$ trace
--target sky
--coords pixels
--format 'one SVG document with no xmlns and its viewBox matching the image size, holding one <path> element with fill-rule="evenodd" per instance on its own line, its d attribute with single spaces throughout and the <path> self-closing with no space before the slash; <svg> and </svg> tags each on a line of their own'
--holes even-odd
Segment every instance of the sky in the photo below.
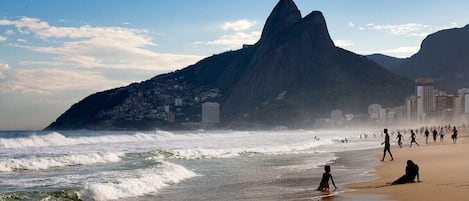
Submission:
<svg viewBox="0 0 469 201">
<path fill-rule="evenodd" d="M 185 67 L 211 55 L 241 48 L 243 44 L 254 44 L 260 37 L 263 25 L 278 0 L 142 0 L 137 1 L 123 0 L 102 1 L 88 0 L 0 0 L 0 130 L 39 130 L 44 128 L 75 103 L 93 93 L 142 81 L 159 74 L 174 71 Z M 330 35 L 336 46 L 364 55 L 378 53 L 402 58 L 409 57 L 417 52 L 422 41 L 427 35 L 443 29 L 462 27 L 469 23 L 469 1 L 463 0 L 446 1 L 442 0 L 411 1 L 405 0 L 362 0 L 358 1 L 340 0 L 295 0 L 303 16 L 315 10 L 321 11 L 325 17 Z"/>
</svg>

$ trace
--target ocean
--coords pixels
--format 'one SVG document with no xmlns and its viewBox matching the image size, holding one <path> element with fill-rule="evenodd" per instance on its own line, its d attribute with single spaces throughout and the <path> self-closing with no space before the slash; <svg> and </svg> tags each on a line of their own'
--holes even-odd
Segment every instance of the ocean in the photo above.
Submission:
<svg viewBox="0 0 469 201">
<path fill-rule="evenodd" d="M 378 134 L 375 138 L 369 133 L 369 138 L 363 138 L 362 131 L 354 130 L 284 130 L 262 131 L 233 131 L 229 130 L 211 131 L 198 130 L 194 131 L 174 132 L 157 130 L 144 132 L 126 131 L 76 131 L 0 132 L 0 200 L 147 200 L 177 201 L 182 200 L 206 201 L 225 200 L 319 200 L 320 193 L 316 191 L 325 164 L 331 164 L 333 176 L 337 185 L 374 178 L 369 173 L 377 163 L 375 155 L 382 140 Z M 347 191 L 340 186 L 338 192 Z"/>
</svg>

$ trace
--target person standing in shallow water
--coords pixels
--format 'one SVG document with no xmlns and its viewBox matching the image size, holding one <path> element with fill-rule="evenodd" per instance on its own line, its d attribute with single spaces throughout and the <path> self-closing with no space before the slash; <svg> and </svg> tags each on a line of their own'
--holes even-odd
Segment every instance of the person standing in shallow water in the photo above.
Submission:
<svg viewBox="0 0 469 201">
<path fill-rule="evenodd" d="M 392 154 L 390 150 L 390 137 L 388 133 L 388 129 L 384 129 L 385 137 L 385 141 L 382 143 L 380 144 L 382 145 L 384 144 L 385 145 L 383 155 L 383 159 L 382 157 L 381 161 L 384 161 L 384 159 L 386 155 L 386 151 L 388 152 L 391 157 L 391 161 L 393 161 L 393 157 Z"/>
<path fill-rule="evenodd" d="M 336 186 L 332 176 L 330 173 L 331 171 L 331 167 L 329 165 L 325 165 L 324 167 L 325 173 L 323 173 L 321 181 L 319 187 L 316 189 L 319 191 L 328 191 L 330 189 L 329 184 L 329 179 L 331 179 L 331 181 L 335 189 L 337 189 L 337 186 Z"/>
</svg>

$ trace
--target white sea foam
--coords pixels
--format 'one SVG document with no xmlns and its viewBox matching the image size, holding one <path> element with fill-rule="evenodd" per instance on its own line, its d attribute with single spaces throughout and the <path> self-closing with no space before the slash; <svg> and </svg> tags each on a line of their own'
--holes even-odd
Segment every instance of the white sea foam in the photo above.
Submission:
<svg viewBox="0 0 469 201">
<path fill-rule="evenodd" d="M 158 159 L 166 158 L 187 159 L 199 159 L 222 158 L 236 157 L 238 156 L 254 154 L 267 154 L 271 155 L 286 154 L 313 153 L 314 152 L 313 148 L 323 145 L 330 144 L 332 141 L 309 141 L 311 142 L 297 143 L 295 144 L 277 145 L 250 147 L 226 148 L 193 148 L 177 149 L 159 150 L 155 152 L 155 158 Z"/>
<path fill-rule="evenodd" d="M 112 181 L 102 182 L 89 182 L 79 194 L 80 199 L 101 201 L 108 200 L 118 200 L 124 198 L 141 196 L 146 194 L 158 192 L 160 189 L 173 184 L 178 183 L 186 179 L 197 176 L 195 173 L 179 165 L 167 162 L 163 162 L 157 168 L 133 170 L 131 173 L 127 174 L 120 172 L 122 176 Z"/>
<path fill-rule="evenodd" d="M 15 138 L 0 138 L 0 147 L 9 148 L 34 147 L 59 146 L 87 144 L 110 143 L 137 142 L 146 142 L 153 141 L 151 142 L 174 140 L 197 140 L 210 138 L 215 139 L 226 138 L 227 136 L 238 137 L 243 136 L 243 134 L 228 135 L 218 134 L 208 134 L 201 132 L 181 134 L 176 134 L 166 131 L 157 131 L 154 133 L 138 133 L 130 135 L 105 135 L 91 136 L 69 137 L 65 136 L 55 131 L 45 135 L 32 135 L 27 137 Z"/>
<path fill-rule="evenodd" d="M 47 157 L 38 157 L 16 158 L 5 158 L 0 161 L 0 172 L 9 172 L 17 170 L 43 170 L 53 168 L 70 166 L 85 165 L 100 164 L 120 161 L 122 156 L 125 155 L 122 153 L 98 153 L 76 154 L 59 156 Z"/>
</svg>

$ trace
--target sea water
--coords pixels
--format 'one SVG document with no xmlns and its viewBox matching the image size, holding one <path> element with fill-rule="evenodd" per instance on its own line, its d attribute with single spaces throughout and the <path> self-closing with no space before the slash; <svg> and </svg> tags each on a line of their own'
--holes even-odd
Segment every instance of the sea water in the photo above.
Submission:
<svg viewBox="0 0 469 201">
<path fill-rule="evenodd" d="M 55 132 L 46 131 L 34 132 L 0 132 L 0 200 L 185 200 L 298 200 L 298 196 L 308 197 L 315 196 L 314 189 L 319 181 L 323 165 L 336 162 L 332 172 L 338 175 L 337 184 L 357 180 L 354 176 L 364 178 L 369 168 L 357 165 L 352 169 L 346 158 L 340 157 L 340 152 L 359 153 L 351 156 L 356 163 L 360 163 L 360 152 L 379 147 L 381 139 L 369 137 L 363 140 L 358 130 L 325 130 L 321 131 L 303 130 L 247 131 L 207 131 L 201 130 L 180 132 L 156 131 L 134 132 L 67 131 Z"/>
</svg>

